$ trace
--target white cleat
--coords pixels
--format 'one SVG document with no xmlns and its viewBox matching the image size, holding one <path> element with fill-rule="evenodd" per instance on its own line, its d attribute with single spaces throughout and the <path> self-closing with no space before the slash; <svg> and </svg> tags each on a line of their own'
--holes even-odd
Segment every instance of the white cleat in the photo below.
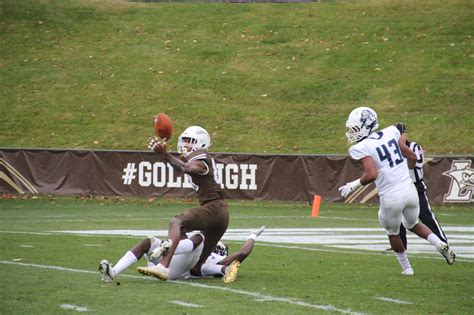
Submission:
<svg viewBox="0 0 474 315">
<path fill-rule="evenodd" d="M 171 247 L 172 245 L 172 240 L 166 239 L 168 240 L 162 240 L 160 247 L 159 247 L 152 251 L 151 256 L 150 254 L 150 259 L 154 260 L 158 260 L 158 259 L 166 254 Z"/>
<path fill-rule="evenodd" d="M 108 283 L 112 282 L 116 275 L 116 273 L 114 272 L 112 264 L 111 264 L 106 260 L 102 260 L 99 265 L 99 268 L 98 268 L 101 274 L 101 278 L 103 282 Z"/>
<path fill-rule="evenodd" d="M 227 266 L 223 280 L 224 283 L 230 283 L 235 281 L 237 277 L 238 270 L 240 266 L 240 262 L 236 260 L 235 260 L 228 266 Z"/>
<path fill-rule="evenodd" d="M 161 263 L 157 265 L 149 267 L 137 267 L 137 271 L 141 273 L 141 274 L 153 276 L 163 281 L 167 281 L 169 278 L 169 268 L 164 267 Z"/>
<path fill-rule="evenodd" d="M 455 258 L 456 256 L 452 250 L 451 250 L 447 244 L 443 242 L 439 242 L 436 247 L 440 253 L 444 256 L 448 264 L 451 265 L 455 262 Z"/>
<path fill-rule="evenodd" d="M 407 268 L 409 269 L 404 269 L 406 270 L 402 271 L 402 275 L 409 276 L 413 276 L 414 274 L 414 272 L 412 268 Z"/>
</svg>

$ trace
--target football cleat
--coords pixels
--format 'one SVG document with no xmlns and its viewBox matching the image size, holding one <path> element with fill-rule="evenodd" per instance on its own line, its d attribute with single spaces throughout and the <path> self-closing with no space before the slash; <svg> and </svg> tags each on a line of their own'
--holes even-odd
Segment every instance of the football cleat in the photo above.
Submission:
<svg viewBox="0 0 474 315">
<path fill-rule="evenodd" d="M 409 268 L 405 269 L 402 273 L 402 275 L 410 276 L 414 275 L 414 272 L 412 268 Z"/>
<path fill-rule="evenodd" d="M 227 266 L 223 280 L 224 283 L 230 283 L 235 281 L 237 277 L 238 270 L 240 266 L 240 262 L 236 260 L 235 260 L 228 266 Z"/>
<path fill-rule="evenodd" d="M 155 260 L 156 260 L 163 256 L 168 252 L 172 245 L 172 240 L 166 239 L 168 240 L 162 240 L 160 246 L 152 251 L 151 256 L 150 254 L 150 259 Z"/>
<path fill-rule="evenodd" d="M 439 242 L 436 247 L 440 253 L 444 256 L 448 264 L 451 265 L 455 262 L 455 258 L 456 256 L 452 250 L 451 250 L 447 244 L 443 242 Z"/>
<path fill-rule="evenodd" d="M 115 271 L 113 270 L 113 266 L 106 260 L 102 260 L 99 265 L 99 268 L 98 268 L 101 273 L 101 278 L 103 282 L 108 283 L 112 282 L 116 275 Z"/>
<path fill-rule="evenodd" d="M 169 278 L 169 269 L 165 267 L 161 264 L 157 264 L 159 265 L 148 267 L 137 267 L 137 271 L 141 273 L 141 274 L 153 276 L 163 281 L 167 281 Z"/>
</svg>

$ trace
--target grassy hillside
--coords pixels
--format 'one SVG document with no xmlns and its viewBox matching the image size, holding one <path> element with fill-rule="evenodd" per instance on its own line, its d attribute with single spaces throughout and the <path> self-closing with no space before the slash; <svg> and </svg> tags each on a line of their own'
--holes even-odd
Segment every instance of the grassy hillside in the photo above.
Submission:
<svg viewBox="0 0 474 315">
<path fill-rule="evenodd" d="M 378 112 L 382 127 L 400 120 L 406 122 L 411 136 L 427 148 L 429 154 L 474 154 L 473 59 L 474 2 L 468 0 L 424 1 L 353 1 L 330 3 L 288 4 L 148 4 L 117 1 L 67 0 L 3 0 L 0 4 L 0 94 L 0 147 L 47 147 L 101 149 L 144 149 L 148 136 L 152 134 L 152 116 L 164 111 L 174 120 L 177 133 L 189 125 L 200 124 L 211 132 L 215 151 L 287 153 L 346 153 L 345 121 L 351 108 L 368 104 Z"/>
</svg>

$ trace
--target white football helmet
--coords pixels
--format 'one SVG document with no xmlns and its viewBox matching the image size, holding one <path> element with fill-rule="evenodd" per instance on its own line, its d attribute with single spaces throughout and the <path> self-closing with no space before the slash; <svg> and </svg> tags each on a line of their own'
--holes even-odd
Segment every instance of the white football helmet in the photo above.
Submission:
<svg viewBox="0 0 474 315">
<path fill-rule="evenodd" d="M 208 149 L 211 145 L 211 140 L 208 132 L 204 128 L 197 126 L 191 126 L 186 129 L 179 137 L 177 145 L 177 151 L 185 157 L 191 153 L 200 149 Z"/>
<path fill-rule="evenodd" d="M 373 131 L 377 129 L 379 125 L 378 122 L 377 113 L 373 109 L 366 107 L 359 107 L 351 111 L 345 126 L 349 129 L 346 132 L 346 136 L 350 144 L 351 143 L 358 142 L 370 135 Z"/>
</svg>

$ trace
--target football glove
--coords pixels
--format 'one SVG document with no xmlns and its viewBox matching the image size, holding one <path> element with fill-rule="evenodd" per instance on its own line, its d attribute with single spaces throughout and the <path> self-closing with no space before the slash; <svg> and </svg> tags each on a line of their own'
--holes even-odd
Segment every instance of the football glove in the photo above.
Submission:
<svg viewBox="0 0 474 315">
<path fill-rule="evenodd" d="M 166 239 L 168 240 L 162 240 L 160 247 L 157 248 L 153 250 L 150 256 L 150 259 L 155 260 L 156 260 L 165 255 L 168 251 L 172 245 L 172 240 Z"/>
<path fill-rule="evenodd" d="M 406 133 L 407 132 L 405 124 L 401 122 L 399 122 L 393 125 L 400 131 L 400 134 Z"/>
<path fill-rule="evenodd" d="M 348 183 L 338 189 L 342 197 L 345 198 L 355 190 L 361 186 L 363 186 L 362 185 L 359 178 L 357 180 Z"/>
<path fill-rule="evenodd" d="M 148 148 L 153 151 L 154 151 L 155 146 L 160 143 L 159 137 L 158 139 L 155 135 L 154 137 L 150 137 L 148 140 Z"/>
<path fill-rule="evenodd" d="M 161 140 L 155 136 L 154 137 L 150 137 L 148 140 L 148 148 L 153 151 L 159 153 L 165 152 L 166 150 L 166 141 Z M 161 150 L 157 150 L 157 147 L 160 145 L 164 146 L 163 147 Z"/>
</svg>

